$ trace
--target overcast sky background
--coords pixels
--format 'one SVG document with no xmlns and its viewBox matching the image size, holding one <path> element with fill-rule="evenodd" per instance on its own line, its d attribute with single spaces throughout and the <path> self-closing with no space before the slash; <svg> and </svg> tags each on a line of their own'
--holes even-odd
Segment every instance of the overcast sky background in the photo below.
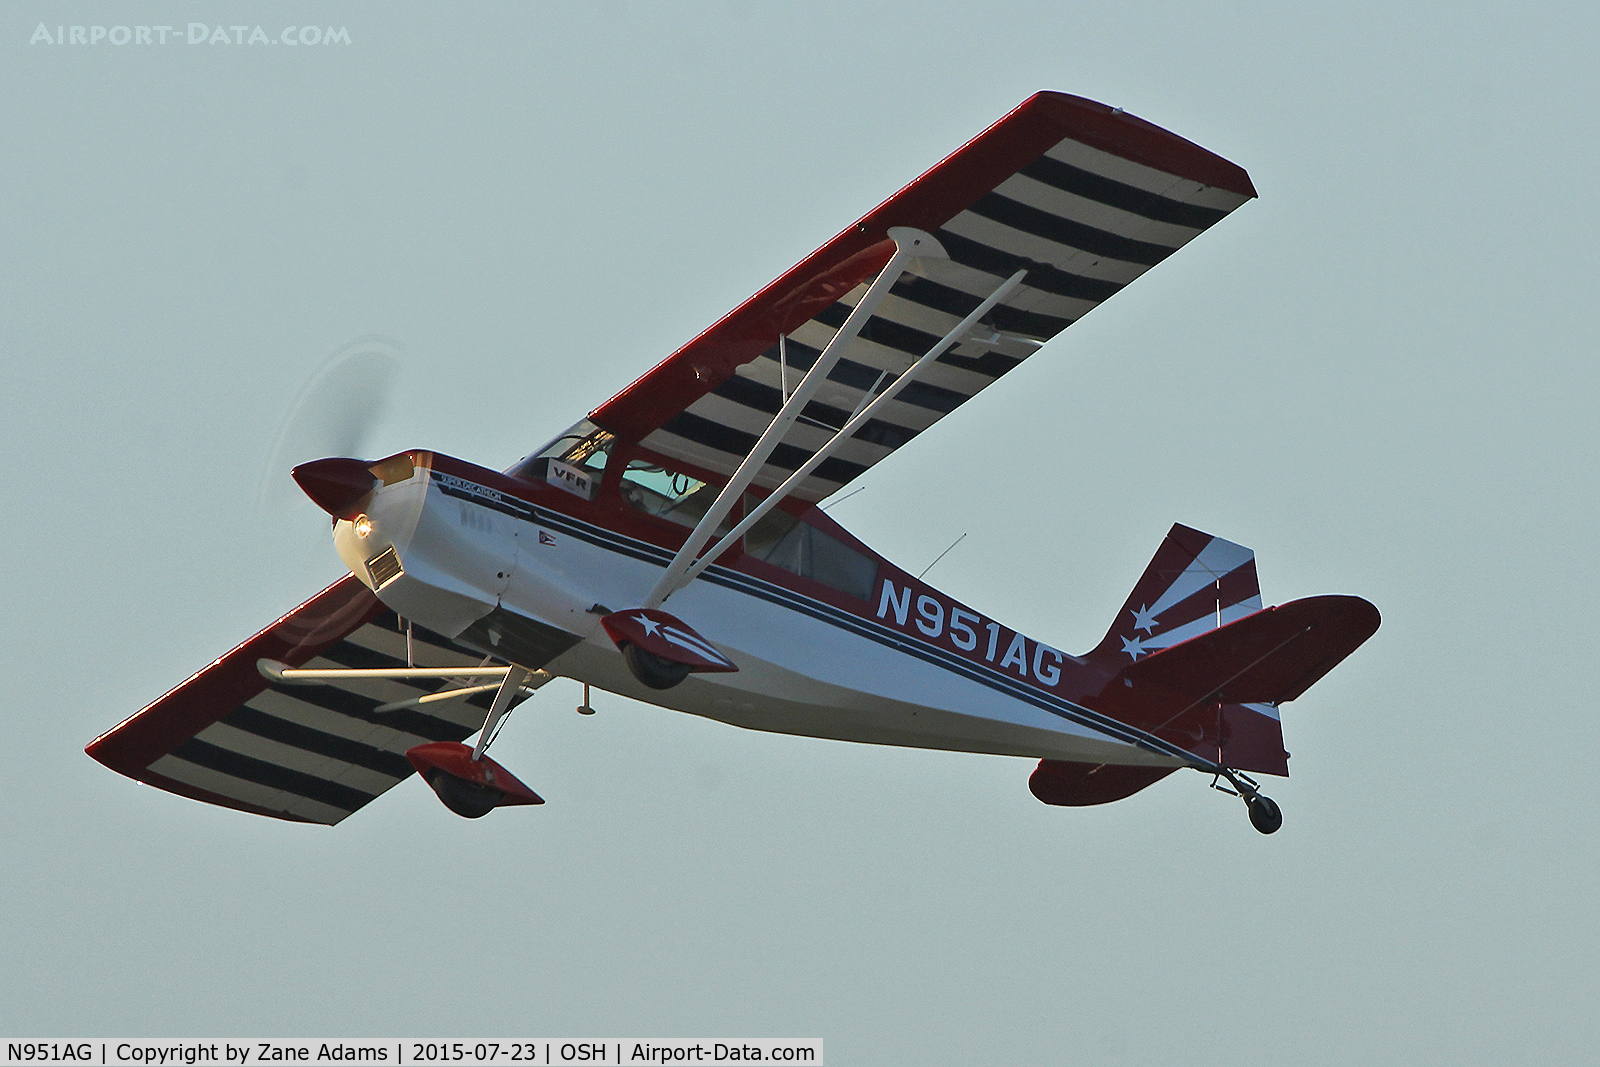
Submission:
<svg viewBox="0 0 1600 1067">
<path fill-rule="evenodd" d="M 1599 1039 L 1597 897 L 1596 343 L 1597 11 L 1573 4 L 949 3 L 492 4 L 26 3 L 0 17 L 0 118 L 3 646 L 0 1036 L 821 1036 L 831 1065 L 1031 1062 L 1480 1064 L 1590 1062 Z M 1241 805 L 1187 772 L 1103 809 L 1048 809 L 1026 790 L 1032 761 L 869 747 L 752 733 L 596 693 L 597 716 L 576 717 L 577 684 L 554 683 L 511 719 L 495 754 L 550 802 L 467 823 L 413 780 L 333 830 L 261 819 L 139 787 L 86 758 L 83 745 L 342 573 L 317 511 L 256 504 L 264 464 L 301 384 L 351 338 L 382 333 L 404 346 L 403 378 L 371 452 L 425 446 L 500 468 L 541 444 L 1036 90 L 1050 88 L 1120 106 L 1245 166 L 1261 194 L 878 469 L 832 515 L 912 572 L 968 533 L 928 578 L 974 607 L 1068 651 L 1092 646 L 1174 520 L 1253 547 L 1269 604 L 1326 592 L 1365 595 L 1384 612 L 1379 634 L 1284 713 L 1294 778 L 1269 784 L 1287 819 L 1273 838 L 1254 833 Z M 348 28 L 348 47 L 29 45 L 36 25 L 195 23 L 282 28 L 307 22 Z"/>
</svg>

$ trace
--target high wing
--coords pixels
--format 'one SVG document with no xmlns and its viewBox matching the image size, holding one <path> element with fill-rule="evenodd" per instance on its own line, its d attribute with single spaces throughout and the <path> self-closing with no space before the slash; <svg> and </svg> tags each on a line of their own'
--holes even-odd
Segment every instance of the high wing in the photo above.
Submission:
<svg viewBox="0 0 1600 1067">
<path fill-rule="evenodd" d="M 932 232 L 949 259 L 925 261 L 899 279 L 754 481 L 770 490 L 811 457 L 872 396 L 880 393 L 1019 268 L 1026 278 L 971 331 L 802 482 L 793 495 L 814 502 L 833 493 L 1028 357 L 1039 346 L 1256 194 L 1245 172 L 1236 165 L 1141 119 L 1084 98 L 1049 92 L 1037 94 L 846 230 L 592 413 L 594 424 L 667 458 L 723 476 L 731 474 L 890 258 L 892 226 Z"/>
<path fill-rule="evenodd" d="M 269 686 L 256 664 L 262 658 L 308 668 L 404 668 L 407 664 L 407 635 L 395 613 L 387 609 L 353 575 L 347 575 L 90 744 L 85 751 L 103 764 L 132 778 L 186 797 L 292 821 L 336 824 L 414 772 L 405 751 L 431 741 L 460 741 L 481 727 L 490 697 L 484 693 L 380 712 L 375 709 L 431 693 L 441 686 L 389 679 L 359 679 L 302 687 Z M 438 667 L 476 667 L 483 657 L 437 634 L 413 627 L 412 656 L 417 663 Z"/>
</svg>

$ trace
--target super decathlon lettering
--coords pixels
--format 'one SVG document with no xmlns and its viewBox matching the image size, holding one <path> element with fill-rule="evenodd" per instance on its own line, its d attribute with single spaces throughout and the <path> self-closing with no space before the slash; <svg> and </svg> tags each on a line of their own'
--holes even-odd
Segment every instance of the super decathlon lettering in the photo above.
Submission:
<svg viewBox="0 0 1600 1067">
<path fill-rule="evenodd" d="M 944 604 L 938 597 L 925 593 L 915 595 L 911 586 L 900 590 L 890 579 L 884 578 L 875 617 L 886 622 L 891 614 L 896 625 L 909 629 L 936 644 L 947 644 L 970 659 L 996 665 L 999 670 L 1052 687 L 1059 684 L 1064 655 L 1053 648 L 1009 630 L 962 607 Z M 987 632 L 987 639 L 980 653 L 979 629 Z"/>
<path fill-rule="evenodd" d="M 440 483 L 441 487 L 457 495 L 466 495 L 497 503 L 504 503 L 503 495 L 498 491 L 450 474 L 434 472 L 433 477 Z"/>
</svg>

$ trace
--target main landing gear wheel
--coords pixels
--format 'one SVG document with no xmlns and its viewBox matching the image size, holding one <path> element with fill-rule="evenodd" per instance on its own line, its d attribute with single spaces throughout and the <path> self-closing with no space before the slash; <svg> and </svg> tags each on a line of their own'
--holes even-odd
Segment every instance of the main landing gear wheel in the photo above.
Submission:
<svg viewBox="0 0 1600 1067">
<path fill-rule="evenodd" d="M 686 678 L 691 670 L 690 665 L 667 660 L 631 643 L 622 646 L 623 657 L 630 671 L 640 683 L 652 689 L 663 690 L 676 686 Z"/>
<path fill-rule="evenodd" d="M 498 791 L 453 775 L 441 769 L 435 768 L 428 773 L 426 780 L 449 810 L 462 817 L 470 819 L 482 818 L 498 805 L 501 795 Z"/>
<path fill-rule="evenodd" d="M 1272 834 L 1281 828 L 1283 820 L 1281 810 L 1277 804 L 1269 798 L 1258 793 L 1246 800 L 1250 820 L 1255 829 L 1264 834 Z"/>
</svg>

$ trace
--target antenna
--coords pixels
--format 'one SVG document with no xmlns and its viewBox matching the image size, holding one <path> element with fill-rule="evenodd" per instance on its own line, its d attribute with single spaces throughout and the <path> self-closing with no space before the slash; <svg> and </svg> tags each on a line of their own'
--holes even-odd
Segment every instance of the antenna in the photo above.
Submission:
<svg viewBox="0 0 1600 1067">
<path fill-rule="evenodd" d="M 857 487 L 848 493 L 838 499 L 821 506 L 819 510 L 825 511 L 862 491 L 865 487 L 864 485 Z"/>
<path fill-rule="evenodd" d="M 948 547 L 935 558 L 922 572 L 917 575 L 917 579 L 921 580 L 923 576 L 927 573 L 941 560 L 961 542 L 968 534 L 964 532 Z"/>
</svg>

